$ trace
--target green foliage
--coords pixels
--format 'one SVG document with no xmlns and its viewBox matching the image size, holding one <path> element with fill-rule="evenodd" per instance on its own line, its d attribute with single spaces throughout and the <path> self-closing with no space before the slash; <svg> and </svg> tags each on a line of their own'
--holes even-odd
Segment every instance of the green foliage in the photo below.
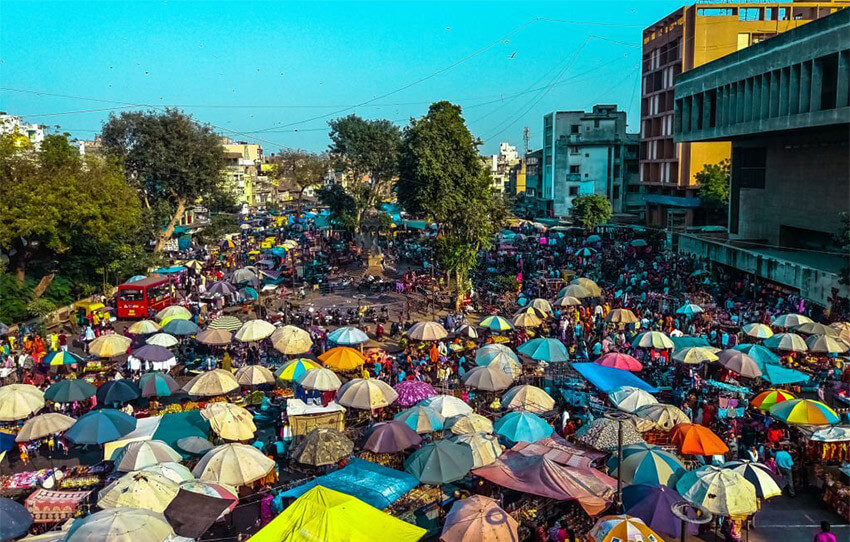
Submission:
<svg viewBox="0 0 850 542">
<path fill-rule="evenodd" d="M 202 244 L 210 244 L 221 240 L 227 234 L 240 232 L 239 227 L 235 215 L 225 214 L 217 214 L 211 216 L 210 225 L 194 235 L 196 241 Z"/>
<path fill-rule="evenodd" d="M 27 304 L 32 296 L 32 291 L 35 285 L 33 280 L 20 281 L 12 274 L 4 273 L 0 275 L 0 322 L 9 324 L 25 320 L 28 316 Z"/>
<path fill-rule="evenodd" d="M 26 306 L 28 315 L 31 317 L 42 317 L 57 309 L 57 304 L 48 299 L 42 297 L 31 301 Z"/>
<path fill-rule="evenodd" d="M 573 199 L 572 204 L 571 214 L 574 220 L 586 229 L 591 230 L 596 227 L 607 222 L 610 218 L 612 213 L 612 209 L 610 201 L 604 196 L 597 194 L 580 195 Z"/>
<path fill-rule="evenodd" d="M 355 231 L 357 224 L 357 220 L 356 216 L 357 210 L 354 198 L 338 183 L 333 183 L 323 187 L 316 193 L 322 204 L 328 206 L 332 221 L 336 227 L 351 232 Z"/>
<path fill-rule="evenodd" d="M 307 151 L 294 149 L 295 150 L 281 150 L 276 156 L 273 163 L 273 175 L 288 185 L 299 189 L 299 202 L 304 190 L 321 185 L 327 174 L 330 163 L 328 155 L 312 153 Z"/>
<path fill-rule="evenodd" d="M 725 224 L 727 218 L 730 187 L 730 162 L 728 159 L 716 164 L 705 164 L 702 170 L 694 176 L 700 187 L 700 195 L 710 221 Z"/>
</svg>

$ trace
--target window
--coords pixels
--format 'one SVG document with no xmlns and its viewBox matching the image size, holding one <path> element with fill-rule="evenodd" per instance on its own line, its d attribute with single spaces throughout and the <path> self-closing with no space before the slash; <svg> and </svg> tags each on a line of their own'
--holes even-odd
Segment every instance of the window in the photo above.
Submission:
<svg viewBox="0 0 850 542">
<path fill-rule="evenodd" d="M 587 174 L 586 172 L 584 175 L 585 178 L 588 178 L 589 176 L 588 172 Z"/>
<path fill-rule="evenodd" d="M 701 16 L 711 17 L 712 16 L 730 16 L 734 15 L 734 8 L 703 8 L 698 10 L 698 15 Z"/>
<path fill-rule="evenodd" d="M 578 165 L 571 165 L 569 171 L 572 174 L 579 174 L 580 172 L 580 166 Z"/>
<path fill-rule="evenodd" d="M 620 187 L 618 186 L 614 186 L 613 189 L 613 199 L 615 199 L 615 200 L 620 198 Z"/>
<path fill-rule="evenodd" d="M 143 301 L 144 299 L 143 291 L 134 289 L 123 289 L 119 290 L 118 299 L 121 301 Z"/>
<path fill-rule="evenodd" d="M 570 154 L 575 155 L 580 154 L 580 150 L 578 146 L 571 146 L 569 147 L 570 151 Z"/>
<path fill-rule="evenodd" d="M 576 186 L 570 186 L 569 189 L 569 196 L 577 196 L 579 188 Z"/>
<path fill-rule="evenodd" d="M 595 128 L 599 128 L 600 126 L 600 121 L 599 119 L 595 119 L 594 122 L 594 126 Z"/>
<path fill-rule="evenodd" d="M 739 8 L 738 13 L 739 21 L 758 21 L 760 18 L 760 8 Z"/>
<path fill-rule="evenodd" d="M 570 133 L 573 134 L 578 134 L 579 132 L 580 126 L 575 124 L 572 124 L 570 128 Z"/>
<path fill-rule="evenodd" d="M 589 153 L 585 153 L 584 157 L 585 156 L 586 157 L 590 157 Z"/>
<path fill-rule="evenodd" d="M 733 156 L 733 176 L 735 179 L 735 184 L 744 188 L 748 188 L 765 189 L 766 148 L 754 147 L 752 148 L 740 148 L 734 149 Z"/>
<path fill-rule="evenodd" d="M 819 65 L 821 76 L 820 110 L 834 109 L 836 105 L 838 74 L 838 53 L 817 59 L 815 62 Z"/>
</svg>

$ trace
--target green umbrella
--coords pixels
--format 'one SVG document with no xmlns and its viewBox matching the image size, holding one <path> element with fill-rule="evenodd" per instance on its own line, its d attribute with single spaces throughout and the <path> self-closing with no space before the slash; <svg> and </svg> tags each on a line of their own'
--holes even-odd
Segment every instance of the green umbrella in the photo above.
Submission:
<svg viewBox="0 0 850 542">
<path fill-rule="evenodd" d="M 45 399 L 59 403 L 68 403 L 78 401 L 82 401 L 95 395 L 97 388 L 85 380 L 71 379 L 69 380 L 62 380 L 52 385 L 45 391 L 44 395 Z"/>
<path fill-rule="evenodd" d="M 474 466 L 471 448 L 445 440 L 441 440 L 436 442 L 427 444 L 409 456 L 404 465 L 405 470 L 416 477 L 421 482 L 427 484 L 443 484 L 459 480 L 465 476 Z"/>
</svg>

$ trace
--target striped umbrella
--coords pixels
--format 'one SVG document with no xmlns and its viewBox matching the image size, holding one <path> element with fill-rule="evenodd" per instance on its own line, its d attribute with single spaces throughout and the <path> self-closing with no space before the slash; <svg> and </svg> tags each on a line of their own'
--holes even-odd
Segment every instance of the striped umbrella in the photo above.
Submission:
<svg viewBox="0 0 850 542">
<path fill-rule="evenodd" d="M 639 321 L 635 314 L 631 310 L 623 308 L 612 309 L 605 318 L 605 322 L 609 323 L 626 324 L 635 323 Z"/>
<path fill-rule="evenodd" d="M 828 354 L 837 353 L 842 353 L 847 352 L 850 347 L 845 341 L 836 337 L 827 335 L 812 335 L 806 339 L 807 346 L 810 352 L 815 353 L 824 353 Z"/>
<path fill-rule="evenodd" d="M 792 399 L 778 403 L 771 407 L 770 412 L 771 416 L 788 424 L 799 425 L 827 425 L 839 423 L 840 419 L 837 413 L 827 405 L 818 401 L 806 399 Z"/>
<path fill-rule="evenodd" d="M 796 397 L 788 391 L 776 389 L 770 389 L 760 393 L 751 401 L 751 405 L 761 410 L 768 411 L 775 405 L 784 401 L 795 399 Z"/>
<path fill-rule="evenodd" d="M 645 444 L 638 444 L 623 447 L 623 461 L 620 465 L 615 454 L 609 461 L 608 466 L 612 473 L 612 476 L 616 476 L 619 469 L 624 482 L 629 484 L 674 485 L 676 480 L 687 470 L 684 465 L 676 456 L 656 446 Z"/>
<path fill-rule="evenodd" d="M 638 417 L 652 421 L 656 429 L 664 431 L 669 431 L 676 425 L 680 423 L 689 423 L 691 421 L 683 411 L 672 405 L 658 403 L 643 406 L 635 410 L 634 414 Z"/>
<path fill-rule="evenodd" d="M 497 315 L 493 315 L 485 318 L 479 323 L 479 326 L 495 331 L 506 331 L 514 329 L 514 325 L 509 320 Z"/>
<path fill-rule="evenodd" d="M 775 318 L 772 323 L 773 326 L 787 329 L 796 327 L 805 323 L 812 323 L 813 321 L 808 317 L 798 314 L 789 313 L 781 315 Z"/>
<path fill-rule="evenodd" d="M 776 350 L 799 352 L 804 352 L 808 350 L 808 346 L 802 337 L 794 333 L 779 333 L 765 340 L 764 345 L 769 348 Z"/>
<path fill-rule="evenodd" d="M 644 390 L 629 386 L 622 386 L 611 391 L 608 395 L 609 400 L 619 409 L 626 412 L 632 413 L 644 406 L 658 403 L 656 398 Z"/>
<path fill-rule="evenodd" d="M 155 318 L 161 322 L 167 319 L 187 319 L 191 318 L 191 312 L 183 306 L 175 305 L 164 308 L 156 314 Z"/>
<path fill-rule="evenodd" d="M 832 337 L 838 337 L 838 332 L 833 328 L 824 324 L 815 322 L 807 322 L 794 328 L 794 333 L 802 333 L 808 335 L 824 335 Z"/>
<path fill-rule="evenodd" d="M 179 384 L 171 377 L 165 373 L 155 372 L 150 372 L 141 376 L 139 383 L 142 397 L 148 398 L 151 397 L 167 397 L 172 395 L 172 393 L 180 389 Z"/>
<path fill-rule="evenodd" d="M 296 359 L 288 362 L 275 372 L 275 376 L 281 380 L 296 381 L 309 370 L 320 367 L 316 363 L 308 359 Z"/>
<path fill-rule="evenodd" d="M 768 325 L 760 323 L 750 323 L 745 325 L 742 329 L 745 334 L 751 337 L 761 339 L 767 339 L 774 335 L 773 331 Z"/>
<path fill-rule="evenodd" d="M 43 358 L 42 363 L 49 366 L 53 366 L 70 365 L 82 362 L 83 360 L 81 357 L 73 353 L 66 351 L 53 351 Z"/>
<path fill-rule="evenodd" d="M 709 362 L 718 360 L 718 356 L 710 349 L 705 347 L 694 346 L 696 347 L 687 347 L 678 351 L 673 355 L 673 359 L 685 364 L 692 364 L 696 365 L 705 362 Z"/>
<path fill-rule="evenodd" d="M 588 542 L 663 542 L 662 538 L 649 527 L 639 518 L 623 514 L 624 515 L 612 515 L 599 518 L 587 536 Z"/>
<path fill-rule="evenodd" d="M 578 298 L 571 296 L 560 296 L 554 301 L 554 306 L 559 307 L 563 307 L 580 306 L 582 302 Z"/>
<path fill-rule="evenodd" d="M 240 329 L 244 323 L 235 316 L 222 316 L 212 320 L 208 326 L 208 329 L 222 330 L 234 332 Z"/>
<path fill-rule="evenodd" d="M 632 343 L 632 346 L 644 348 L 667 349 L 672 349 L 676 347 L 667 335 L 662 332 L 656 331 L 647 331 L 636 336 Z"/>
<path fill-rule="evenodd" d="M 778 480 L 771 470 L 764 464 L 747 460 L 738 460 L 728 462 L 722 465 L 722 468 L 730 469 L 741 475 L 755 487 L 757 498 L 766 499 L 781 495 L 782 491 L 778 484 Z"/>
<path fill-rule="evenodd" d="M 734 470 L 709 465 L 686 473 L 677 481 L 676 488 L 685 500 L 701 507 L 717 515 L 728 517 L 740 517 L 747 516 L 756 512 L 758 508 L 755 486 Z"/>
<path fill-rule="evenodd" d="M 417 405 L 396 414 L 394 418 L 403 422 L 419 434 L 425 434 L 442 430 L 444 425 L 445 418 L 432 408 L 421 405 Z"/>
<path fill-rule="evenodd" d="M 829 326 L 834 330 L 839 335 L 837 336 L 847 342 L 850 342 L 850 322 L 835 322 Z"/>
</svg>

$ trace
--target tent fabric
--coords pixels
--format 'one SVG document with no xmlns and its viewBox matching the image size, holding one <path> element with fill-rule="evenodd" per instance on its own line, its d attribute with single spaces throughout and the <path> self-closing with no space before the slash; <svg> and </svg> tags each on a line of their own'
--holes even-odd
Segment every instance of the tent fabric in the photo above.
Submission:
<svg viewBox="0 0 850 542">
<path fill-rule="evenodd" d="M 379 540 L 391 540 L 395 542 L 416 542 L 427 532 L 423 529 L 407 523 L 381 511 L 354 497 L 317 485 L 304 494 L 250 539 L 254 542 L 311 542 L 324 541 L 371 542 L 376 540 L 376 534 L 380 533 Z"/>
<path fill-rule="evenodd" d="M 283 497 L 298 498 L 316 486 L 320 486 L 338 491 L 357 498 L 378 509 L 385 509 L 419 484 L 418 480 L 408 473 L 386 467 L 358 458 L 352 458 L 347 466 L 323 476 L 318 477 L 302 485 L 290 489 L 280 494 Z"/>
<path fill-rule="evenodd" d="M 706 338 L 702 337 L 686 336 L 681 336 L 679 337 L 670 337 L 671 341 L 673 342 L 675 351 L 690 347 L 707 347 L 711 346 Z"/>
<path fill-rule="evenodd" d="M 602 366 L 592 362 L 585 362 L 583 363 L 573 363 L 573 368 L 577 370 L 583 377 L 600 390 L 607 393 L 622 386 L 629 386 L 641 389 L 650 393 L 657 393 L 659 390 L 633 374 L 630 371 Z"/>
<path fill-rule="evenodd" d="M 210 423 L 202 417 L 199 410 L 194 410 L 185 412 L 171 413 L 163 415 L 159 425 L 153 435 L 153 439 L 163 441 L 176 450 L 181 451 L 176 442 L 184 437 L 197 436 L 208 440 L 210 430 Z M 189 458 L 188 453 L 183 456 Z"/>
<path fill-rule="evenodd" d="M 760 363 L 759 365 L 763 373 L 761 378 L 775 386 L 799 383 L 805 383 L 809 381 L 809 376 L 800 371 L 778 365 L 767 363 Z"/>
<path fill-rule="evenodd" d="M 189 538 L 200 538 L 224 512 L 233 504 L 232 500 L 213 497 L 184 489 L 180 489 L 177 495 L 169 504 L 164 513 L 165 517 L 178 535 Z"/>
</svg>

